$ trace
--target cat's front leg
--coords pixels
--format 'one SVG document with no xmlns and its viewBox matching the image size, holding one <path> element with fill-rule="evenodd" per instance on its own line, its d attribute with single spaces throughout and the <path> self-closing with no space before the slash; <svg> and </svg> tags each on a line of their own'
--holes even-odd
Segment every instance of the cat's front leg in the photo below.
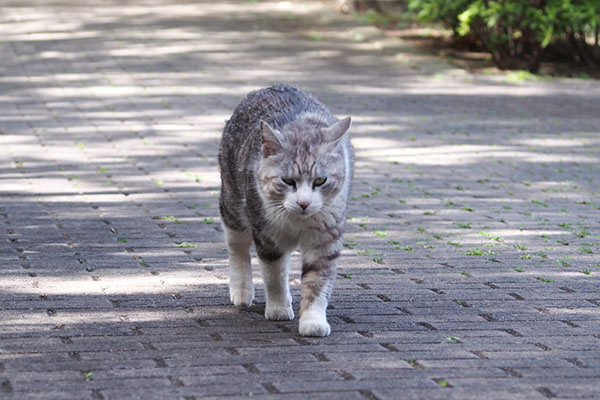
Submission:
<svg viewBox="0 0 600 400">
<path fill-rule="evenodd" d="M 242 307 L 250 307 L 254 298 L 254 288 L 252 278 L 250 248 L 252 241 L 252 236 L 250 231 L 243 232 L 234 230 L 223 225 L 229 256 L 229 278 L 230 300 L 235 306 Z"/>
<path fill-rule="evenodd" d="M 336 249 L 323 253 L 311 251 L 303 251 L 303 257 L 301 287 L 301 301 L 300 310 L 299 333 L 304 336 L 315 336 L 320 337 L 329 335 L 331 331 L 329 323 L 327 322 L 326 311 L 335 276 L 338 255 L 340 251 Z"/>
<path fill-rule="evenodd" d="M 295 317 L 292 307 L 292 300 L 289 288 L 289 254 L 285 254 L 275 260 L 267 260 L 261 259 L 261 266 L 262 274 L 265 286 L 265 297 L 266 301 L 265 316 L 266 320 L 291 320 Z"/>
<path fill-rule="evenodd" d="M 254 234 L 255 244 L 261 267 L 262 276 L 265 286 L 265 298 L 266 302 L 265 313 L 265 318 L 269 320 L 291 320 L 295 317 L 292 307 L 292 300 L 289 288 L 289 263 L 290 251 L 285 251 L 281 250 L 268 238 L 257 232 Z"/>
</svg>

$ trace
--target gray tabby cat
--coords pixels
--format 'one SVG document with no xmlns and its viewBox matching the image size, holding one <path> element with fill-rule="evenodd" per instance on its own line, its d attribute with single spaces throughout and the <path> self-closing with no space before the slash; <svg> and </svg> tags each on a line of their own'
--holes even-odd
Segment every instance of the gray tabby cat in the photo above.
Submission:
<svg viewBox="0 0 600 400">
<path fill-rule="evenodd" d="M 347 132 L 351 122 L 350 117 L 338 121 L 316 98 L 301 90 L 284 84 L 249 93 L 236 108 L 231 118 L 226 124 L 221 141 L 219 159 L 222 183 L 220 207 L 229 254 L 230 299 L 235 306 L 251 306 L 254 296 L 251 267 L 250 246 L 254 242 L 264 279 L 266 303 L 265 316 L 267 320 L 290 320 L 294 318 L 288 280 L 290 254 L 299 246 L 302 252 L 302 270 L 299 333 L 306 336 L 327 336 L 331 332 L 326 317 L 326 310 L 335 275 L 336 265 L 342 245 L 342 236 L 346 215 L 346 206 L 353 174 L 353 152 Z"/>
</svg>

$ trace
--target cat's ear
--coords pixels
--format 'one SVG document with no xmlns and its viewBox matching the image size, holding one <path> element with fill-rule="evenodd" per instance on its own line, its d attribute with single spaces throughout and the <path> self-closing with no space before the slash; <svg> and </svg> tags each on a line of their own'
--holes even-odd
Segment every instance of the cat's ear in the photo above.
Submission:
<svg viewBox="0 0 600 400">
<path fill-rule="evenodd" d="M 347 117 L 330 126 L 322 129 L 321 130 L 322 135 L 325 142 L 334 143 L 339 141 L 349 129 L 351 125 L 351 117 Z"/>
<path fill-rule="evenodd" d="M 283 146 L 283 138 L 280 132 L 274 129 L 266 122 L 261 120 L 260 123 L 260 127 L 262 142 L 263 157 L 267 158 L 277 153 L 282 150 Z"/>
</svg>

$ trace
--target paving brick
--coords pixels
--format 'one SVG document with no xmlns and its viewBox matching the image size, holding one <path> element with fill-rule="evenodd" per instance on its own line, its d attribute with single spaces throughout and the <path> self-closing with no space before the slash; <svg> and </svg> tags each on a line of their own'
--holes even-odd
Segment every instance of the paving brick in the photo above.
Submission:
<svg viewBox="0 0 600 400">
<path fill-rule="evenodd" d="M 599 227 L 600 85 L 595 80 L 557 79 L 511 83 L 502 75 L 470 74 L 334 11 L 327 2 L 90 1 L 85 3 L 27 0 L 0 5 L 0 331 L 0 399 L 136 399 L 159 398 L 362 399 L 597 398 L 600 363 Z M 352 138 L 356 151 L 356 171 L 343 250 L 329 312 L 333 335 L 324 339 L 297 336 L 298 321 L 272 322 L 264 320 L 264 290 L 258 268 L 254 270 L 256 305 L 241 311 L 228 304 L 227 266 L 218 208 L 219 175 L 216 158 L 222 126 L 246 92 L 278 82 L 293 83 L 319 96 L 337 116 L 353 116 Z M 292 258 L 291 289 L 298 316 L 301 259 L 297 253 Z"/>
</svg>

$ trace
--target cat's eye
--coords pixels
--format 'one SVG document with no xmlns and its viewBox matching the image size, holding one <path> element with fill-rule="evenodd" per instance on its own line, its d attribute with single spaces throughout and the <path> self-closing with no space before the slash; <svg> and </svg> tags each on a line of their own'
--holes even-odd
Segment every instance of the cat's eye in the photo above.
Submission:
<svg viewBox="0 0 600 400">
<path fill-rule="evenodd" d="M 323 185 L 327 180 L 327 179 L 328 178 L 322 177 L 314 180 L 313 184 L 315 187 Z"/>
<path fill-rule="evenodd" d="M 286 184 L 290 186 L 294 186 L 294 188 L 296 184 L 294 179 L 290 178 L 282 178 L 282 181 Z"/>
</svg>

